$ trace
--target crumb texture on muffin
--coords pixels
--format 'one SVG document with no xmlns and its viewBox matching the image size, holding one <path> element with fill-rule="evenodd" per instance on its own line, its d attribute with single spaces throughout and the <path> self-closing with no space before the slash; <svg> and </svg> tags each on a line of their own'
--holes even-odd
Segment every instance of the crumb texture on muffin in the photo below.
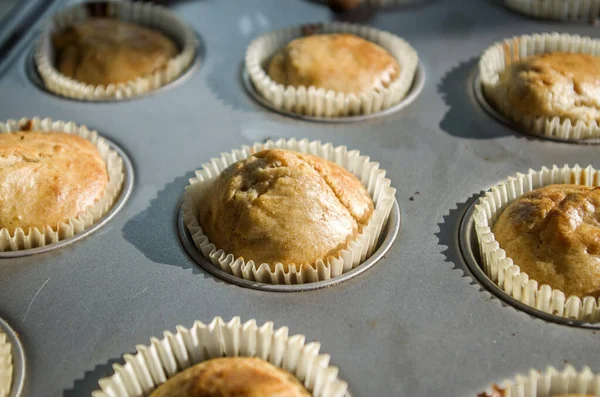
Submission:
<svg viewBox="0 0 600 397">
<path fill-rule="evenodd" d="M 219 249 L 258 264 L 267 263 L 274 269 L 279 262 L 287 269 L 289 264 L 314 266 L 317 260 L 338 255 L 367 224 L 374 210 L 373 202 L 367 190 L 353 174 L 336 164 L 312 155 L 281 149 L 269 149 L 257 153 L 228 167 L 215 180 L 199 204 L 199 223 L 209 240 Z"/>
<path fill-rule="evenodd" d="M 65 133 L 18 132 L 0 134 L 0 228 L 7 228 L 12 235 L 16 228 L 22 228 L 26 233 L 30 227 L 36 227 L 40 230 L 47 225 L 56 228 L 59 224 L 79 215 L 85 211 L 103 196 L 108 180 L 106 165 L 96 147 L 89 141 L 79 136 Z"/>
<path fill-rule="evenodd" d="M 177 374 L 156 389 L 150 396 L 155 397 L 307 397 L 312 396 L 293 375 L 263 360 L 252 357 L 227 357 L 208 360 L 195 365 Z"/>
<path fill-rule="evenodd" d="M 589 296 L 600 297 L 600 188 L 594 188 L 578 185 L 550 185 L 532 191 L 523 195 L 508 206 L 502 213 L 493 227 L 493 233 L 500 246 L 519 268 L 540 285 L 547 284 L 564 292 L 568 296 Z"/>
<path fill-rule="evenodd" d="M 528 57 L 510 64 L 499 75 L 499 81 L 491 90 L 491 102 L 507 101 L 509 106 L 521 115 L 533 117 L 558 117 L 569 119 L 574 123 L 580 120 L 586 122 L 596 121 L 600 123 L 600 57 L 579 53 L 551 52 Z"/>
<path fill-rule="evenodd" d="M 400 65 L 386 50 L 376 44 L 351 34 L 316 34 L 295 39 L 274 55 L 268 67 L 268 74 L 276 83 L 296 87 L 300 86 L 321 88 L 338 92 L 359 94 L 385 88 L 399 75 Z"/>
<path fill-rule="evenodd" d="M 94 85 L 104 85 L 122 83 L 150 75 L 159 70 L 166 67 L 168 61 L 177 55 L 178 51 L 176 44 L 162 33 L 140 25 L 109 18 L 91 18 L 80 22 L 53 36 L 52 41 L 56 55 L 57 69 L 63 74 L 78 81 Z"/>
</svg>

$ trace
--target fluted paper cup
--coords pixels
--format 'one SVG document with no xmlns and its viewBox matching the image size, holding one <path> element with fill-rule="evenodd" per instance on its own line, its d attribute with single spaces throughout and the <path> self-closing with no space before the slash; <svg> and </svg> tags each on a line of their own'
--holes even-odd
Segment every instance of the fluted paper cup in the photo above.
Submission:
<svg viewBox="0 0 600 397">
<path fill-rule="evenodd" d="M 282 139 L 242 147 L 202 165 L 202 169 L 196 171 L 196 177 L 191 179 L 186 189 L 182 203 L 183 219 L 197 248 L 213 265 L 230 274 L 248 280 L 271 284 L 300 284 L 326 280 L 336 277 L 358 266 L 372 254 L 389 215 L 394 201 L 395 189 L 391 187 L 391 181 L 385 177 L 386 172 L 379 168 L 379 163 L 371 162 L 367 156 L 361 156 L 358 151 L 348 151 L 345 146 L 334 147 L 331 143 L 324 144 L 319 141 L 288 139 Z M 333 162 L 343 167 L 355 175 L 367 189 L 374 203 L 374 211 L 368 223 L 358 235 L 343 249 L 335 256 L 318 260 L 314 266 L 289 264 L 287 272 L 282 264 L 255 263 L 251 258 L 245 259 L 223 251 L 210 242 L 199 224 L 198 209 L 203 197 L 209 190 L 213 182 L 222 171 L 230 165 L 262 150 L 272 148 L 280 148 L 314 155 Z"/>
<path fill-rule="evenodd" d="M 590 368 L 586 366 L 581 371 L 577 371 L 572 365 L 566 365 L 562 372 L 549 365 L 543 373 L 535 369 L 531 369 L 525 373 L 516 375 L 514 378 L 505 380 L 499 385 L 493 384 L 484 392 L 477 397 L 546 397 L 571 395 L 592 396 L 600 396 L 600 375 L 592 372 Z"/>
<path fill-rule="evenodd" d="M 539 19 L 566 20 L 593 20 L 598 18 L 600 10 L 600 0 L 504 0 L 504 4 L 508 7 L 520 13 Z"/>
<path fill-rule="evenodd" d="M 406 96 L 413 82 L 418 62 L 417 52 L 404 40 L 390 33 L 366 26 L 343 23 L 325 23 L 314 25 L 300 25 L 265 34 L 252 42 L 246 52 L 245 64 L 251 80 L 259 93 L 273 106 L 277 109 L 310 116 L 327 118 L 357 115 L 366 115 L 380 112 L 398 103 Z M 311 26 L 313 32 L 321 34 L 336 33 L 350 33 L 379 45 L 389 52 L 399 63 L 401 73 L 385 87 L 373 89 L 372 91 L 358 94 L 338 92 L 321 88 L 300 86 L 298 87 L 279 84 L 272 80 L 265 71 L 265 66 L 274 54 L 294 39 L 302 37 L 307 26 Z"/>
<path fill-rule="evenodd" d="M 83 213 L 57 225 L 46 225 L 40 230 L 36 227 L 25 230 L 18 228 L 11 235 L 7 228 L 0 228 L 0 251 L 16 251 L 45 246 L 68 238 L 80 233 L 91 226 L 111 209 L 120 193 L 125 178 L 123 160 L 115 150 L 111 149 L 107 141 L 98 135 L 97 131 L 88 129 L 85 125 L 79 125 L 71 121 L 55 121 L 49 118 L 42 119 L 38 118 L 28 119 L 24 118 L 18 121 L 10 120 L 0 124 L 0 133 L 7 133 L 28 131 L 43 132 L 58 132 L 78 135 L 90 141 L 98 150 L 100 155 L 107 167 L 108 179 L 104 195 L 96 203 Z"/>
<path fill-rule="evenodd" d="M 538 188 L 554 184 L 575 184 L 595 187 L 600 185 L 600 175 L 598 171 L 591 167 L 582 168 L 577 165 L 570 167 L 566 165 L 561 168 L 554 165 L 551 169 L 544 167 L 539 171 L 530 170 L 527 174 L 519 174 L 506 180 L 491 188 L 480 198 L 475 207 L 473 218 L 484 272 L 498 287 L 518 301 L 542 311 L 556 316 L 592 322 L 600 322 L 600 300 L 590 296 L 582 298 L 575 296 L 565 296 L 565 293 L 548 285 L 541 285 L 535 280 L 529 279 L 528 275 L 520 270 L 518 264 L 513 261 L 500 246 L 492 231 L 492 227 L 504 209 L 514 201 L 526 193 Z"/>
<path fill-rule="evenodd" d="M 6 334 L 0 331 L 0 397 L 7 397 L 9 394 L 11 389 L 13 373 L 12 354 L 12 350 L 11 345 L 7 338 Z"/>
<path fill-rule="evenodd" d="M 316 397 L 342 397 L 346 392 L 348 384 L 338 378 L 338 368 L 329 365 L 330 357 L 325 354 L 319 354 L 320 346 L 318 342 L 307 343 L 304 335 L 289 336 L 287 326 L 275 330 L 272 321 L 258 327 L 256 320 L 250 320 L 242 324 L 238 316 L 227 323 L 217 316 L 210 324 L 205 324 L 197 320 L 190 329 L 178 325 L 176 334 L 165 330 L 163 339 L 151 338 L 151 345 L 137 345 L 135 354 L 124 354 L 125 365 L 113 364 L 115 372 L 112 376 L 99 380 L 100 389 L 92 393 L 92 397 L 132 397 L 147 396 L 159 386 L 176 374 L 198 363 L 214 358 L 243 356 L 260 358 L 294 375 Z"/>
<path fill-rule="evenodd" d="M 92 101 L 96 100 L 119 99 L 134 97 L 157 89 L 171 82 L 181 75 L 192 63 L 196 52 L 197 42 L 194 32 L 190 29 L 171 12 L 162 7 L 143 2 L 115 1 L 96 1 L 98 2 L 76 4 L 57 14 L 48 22 L 43 31 L 35 51 L 35 62 L 39 73 L 45 85 L 50 91 L 63 96 Z M 63 74 L 54 65 L 55 56 L 52 41 L 52 35 L 70 26 L 92 17 L 109 17 L 149 27 L 165 34 L 174 41 L 180 50 L 179 54 L 168 61 L 166 66 L 150 75 L 142 76 L 130 81 L 115 84 L 103 85 L 93 85 L 78 81 Z"/>
<path fill-rule="evenodd" d="M 479 71 L 485 97 L 491 104 L 505 116 L 520 125 L 530 133 L 544 137 L 556 138 L 573 141 L 600 138 L 600 127 L 596 121 L 586 121 L 580 120 L 575 122 L 568 118 L 562 117 L 533 117 L 521 114 L 511 106 L 506 96 L 501 94 L 497 88 L 499 83 L 499 74 L 503 71 L 512 63 L 533 55 L 557 51 L 588 54 L 595 56 L 600 56 L 600 40 L 576 35 L 553 33 L 538 34 L 517 36 L 494 44 L 485 51 L 479 60 Z"/>
</svg>

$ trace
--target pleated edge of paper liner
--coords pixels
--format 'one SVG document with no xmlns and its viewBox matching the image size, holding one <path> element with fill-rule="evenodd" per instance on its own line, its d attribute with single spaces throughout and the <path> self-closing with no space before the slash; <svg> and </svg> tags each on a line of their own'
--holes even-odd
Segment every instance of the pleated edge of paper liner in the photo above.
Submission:
<svg viewBox="0 0 600 397">
<path fill-rule="evenodd" d="M 11 390 L 14 368 L 12 360 L 12 345 L 8 339 L 7 335 L 0 330 L 0 397 L 5 397 L 9 396 Z"/>
<path fill-rule="evenodd" d="M 584 20 L 592 21 L 599 17 L 600 7 L 600 0 L 585 1 L 579 0 L 546 0 L 542 1 L 536 0 L 503 0 L 504 5 L 514 11 L 534 18 L 540 19 L 561 20 L 565 21 Z"/>
<path fill-rule="evenodd" d="M 515 36 L 492 45 L 483 52 L 478 65 L 484 95 L 487 101 L 502 114 L 529 132 L 537 136 L 575 141 L 600 138 L 600 127 L 596 121 L 587 121 L 579 120 L 575 122 L 568 118 L 556 116 L 552 117 L 534 117 L 522 115 L 511 106 L 499 83 L 499 75 L 508 65 L 519 60 L 533 55 L 557 51 L 588 54 L 596 56 L 600 55 L 600 39 L 594 39 L 590 37 L 553 32 L 529 35 Z"/>
<path fill-rule="evenodd" d="M 106 11 L 107 16 L 153 28 L 166 34 L 170 39 L 175 41 L 181 50 L 179 54 L 167 62 L 166 66 L 148 76 L 142 76 L 130 81 L 115 84 L 103 85 L 88 84 L 69 77 L 59 72 L 54 65 L 54 54 L 52 44 L 52 34 L 58 32 L 73 24 L 95 16 L 90 14 L 85 10 L 90 6 L 86 3 L 76 4 L 56 14 L 46 23 L 41 36 L 36 44 L 34 57 L 37 70 L 46 88 L 56 94 L 66 97 L 83 100 L 93 101 L 132 98 L 158 89 L 172 82 L 184 73 L 194 60 L 198 43 L 193 31 L 188 27 L 173 13 L 163 7 L 147 3 L 132 1 L 108 1 L 95 3 L 107 4 Z"/>
<path fill-rule="evenodd" d="M 413 83 L 419 59 L 416 51 L 409 43 L 392 33 L 366 26 L 337 22 L 312 24 L 306 24 L 289 27 L 265 34 L 253 40 L 248 47 L 245 58 L 245 65 L 253 85 L 261 96 L 277 109 L 315 117 L 328 118 L 373 114 L 383 111 L 400 102 L 408 93 Z M 316 32 L 320 34 L 337 33 L 351 33 L 379 45 L 389 52 L 400 64 L 400 74 L 387 87 L 357 95 L 311 87 L 284 86 L 273 81 L 264 70 L 264 62 L 295 38 L 304 37 L 303 28 L 315 26 Z"/>
<path fill-rule="evenodd" d="M 329 365 L 330 356 L 326 354 L 319 354 L 320 343 L 316 342 L 305 343 L 306 337 L 300 334 L 288 336 L 289 331 L 287 327 L 275 329 L 273 322 L 266 322 L 261 326 L 257 326 L 257 320 L 252 319 L 242 323 L 239 317 L 234 317 L 227 323 L 220 317 L 215 317 L 208 325 L 197 320 L 190 329 L 178 325 L 176 333 L 164 331 L 162 340 L 152 336 L 150 345 L 136 345 L 136 353 L 123 355 L 124 365 L 118 364 L 112 365 L 115 372 L 112 376 L 98 380 L 100 389 L 93 392 L 92 397 L 121 397 L 146 396 L 175 374 L 198 363 L 214 358 L 243 356 L 248 357 L 257 357 L 293 374 L 316 397 L 341 397 L 345 395 L 348 385 L 338 378 L 338 368 Z"/>
<path fill-rule="evenodd" d="M 362 263 L 373 253 L 382 231 L 389 217 L 395 198 L 395 189 L 391 187 L 391 181 L 385 177 L 386 171 L 379 168 L 379 163 L 370 161 L 369 156 L 361 156 L 359 151 L 355 150 L 348 151 L 346 146 L 335 147 L 330 143 L 323 144 L 319 141 L 297 140 L 293 138 L 254 144 L 251 146 L 244 146 L 239 150 L 234 150 L 204 164 L 186 188 L 182 204 L 183 219 L 198 250 L 216 267 L 228 273 L 243 279 L 270 284 L 300 284 L 331 279 L 349 271 Z M 301 266 L 298 270 L 295 265 L 289 265 L 287 273 L 281 263 L 276 265 L 274 270 L 267 264 L 256 264 L 251 260 L 247 261 L 215 247 L 203 232 L 198 222 L 197 205 L 201 200 L 202 193 L 226 167 L 259 151 L 270 148 L 281 148 L 311 154 L 338 164 L 356 176 L 366 188 L 374 203 L 374 211 L 367 225 L 348 245 L 347 249 L 341 251 L 337 257 L 331 257 L 318 260 L 315 266 Z"/>
<path fill-rule="evenodd" d="M 26 232 L 21 228 L 17 228 L 11 236 L 7 228 L 0 229 L 0 251 L 17 251 L 44 246 L 64 240 L 84 231 L 90 227 L 102 217 L 110 211 L 120 194 L 125 177 L 123 159 L 115 150 L 111 149 L 107 141 L 99 135 L 97 131 L 90 129 L 84 125 L 79 125 L 72 121 L 64 121 L 35 117 L 31 119 L 25 118 L 18 120 L 9 119 L 5 122 L 0 122 L 0 133 L 27 132 L 60 132 L 77 135 L 91 142 L 97 149 L 106 166 L 109 179 L 106 186 L 104 195 L 84 213 L 69 219 L 68 222 L 55 225 L 46 225 L 41 231 L 36 227 L 31 228 Z"/>
<path fill-rule="evenodd" d="M 488 190 L 477 202 L 473 216 L 477 239 L 480 250 L 480 257 L 483 271 L 495 284 L 514 299 L 543 312 L 561 317 L 594 322 L 600 321 L 600 301 L 591 296 L 580 298 L 576 296 L 566 297 L 564 292 L 544 284 L 538 287 L 539 283 L 535 280 L 529 279 L 528 275 L 519 268 L 500 246 L 492 232 L 492 228 L 498 217 L 505 208 L 524 194 L 535 189 L 554 184 L 573 184 L 591 186 L 600 186 L 600 173 L 592 167 L 581 168 L 577 165 L 570 167 L 566 165 L 561 168 L 553 164 L 552 168 L 543 167 L 540 171 L 529 170 L 527 174 L 518 173 Z"/>
<path fill-rule="evenodd" d="M 476 397 L 548 397 L 569 394 L 574 394 L 600 396 L 600 375 L 593 373 L 591 369 L 587 366 L 583 367 L 581 371 L 577 371 L 573 365 L 567 364 L 562 371 L 549 365 L 544 372 L 532 368 L 524 373 L 515 375 L 512 379 L 506 379 L 500 385 L 494 384 L 490 385 L 485 391 Z"/>
</svg>

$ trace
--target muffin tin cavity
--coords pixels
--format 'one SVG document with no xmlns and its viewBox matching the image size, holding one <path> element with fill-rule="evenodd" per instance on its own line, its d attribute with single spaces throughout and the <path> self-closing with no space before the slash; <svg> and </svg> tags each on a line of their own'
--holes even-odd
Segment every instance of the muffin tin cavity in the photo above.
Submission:
<svg viewBox="0 0 600 397">
<path fill-rule="evenodd" d="M 247 288 L 251 288 L 265 291 L 282 292 L 293 292 L 313 290 L 336 285 L 363 273 L 377 263 L 386 253 L 390 249 L 398 234 L 401 222 L 400 210 L 397 201 L 394 201 L 389 217 L 386 224 L 381 232 L 379 240 L 376 245 L 373 254 L 357 267 L 337 277 L 326 280 L 309 283 L 288 285 L 282 284 L 270 284 L 247 280 L 224 271 L 214 265 L 207 259 L 203 256 L 202 252 L 198 250 L 184 221 L 182 208 L 178 213 L 178 230 L 181 241 L 186 251 L 195 262 L 206 271 L 214 276 L 236 285 Z"/>
<path fill-rule="evenodd" d="M 11 345 L 10 351 L 12 358 L 12 377 L 10 389 L 8 393 L 8 397 L 20 397 L 24 388 L 26 369 L 26 362 L 23 347 L 17 333 L 11 328 L 7 322 L 0 318 L 0 332 L 6 335 L 7 342 Z"/>
</svg>

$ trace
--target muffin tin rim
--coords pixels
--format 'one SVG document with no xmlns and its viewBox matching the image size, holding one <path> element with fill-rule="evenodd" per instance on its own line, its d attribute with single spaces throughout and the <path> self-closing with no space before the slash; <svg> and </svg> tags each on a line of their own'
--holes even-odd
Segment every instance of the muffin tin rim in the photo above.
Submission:
<svg viewBox="0 0 600 397">
<path fill-rule="evenodd" d="M 111 149 L 116 151 L 123 163 L 124 180 L 118 198 L 109 211 L 90 227 L 66 239 L 54 243 L 39 247 L 14 251 L 4 251 L 0 252 L 0 267 L 2 264 L 1 259 L 16 258 L 40 254 L 55 250 L 71 244 L 92 234 L 112 220 L 121 210 L 125 205 L 132 193 L 135 179 L 135 174 L 132 162 L 124 150 L 113 141 L 103 135 L 100 135 L 108 144 Z"/>
<path fill-rule="evenodd" d="M 244 61 L 241 65 L 241 76 L 242 84 L 247 94 L 251 98 L 257 103 L 268 110 L 283 116 L 305 121 L 339 124 L 361 122 L 386 116 L 404 109 L 415 101 L 423 91 L 426 79 L 426 73 L 424 65 L 421 59 L 419 58 L 412 83 L 406 96 L 397 103 L 382 111 L 365 115 L 363 114 L 354 116 L 332 117 L 320 117 L 310 116 L 277 108 L 273 105 L 260 94 L 252 82 Z"/>
<path fill-rule="evenodd" d="M 484 196 L 484 191 L 474 198 L 465 210 L 460 219 L 458 226 L 458 246 L 461 256 L 466 267 L 465 275 L 469 277 L 478 284 L 485 290 L 490 293 L 504 304 L 511 306 L 515 309 L 531 316 L 545 321 L 567 326 L 591 330 L 600 330 L 600 322 L 594 323 L 554 315 L 544 312 L 526 304 L 520 302 L 505 292 L 490 279 L 485 273 L 479 264 L 480 258 L 473 247 L 476 247 L 476 240 L 473 215 L 480 198 Z"/>
<path fill-rule="evenodd" d="M 26 358 L 22 344 L 17 332 L 2 318 L 0 316 L 0 331 L 7 335 L 8 341 L 11 345 L 12 358 L 13 362 L 13 370 L 11 387 L 9 392 L 8 397 L 20 397 L 23 393 L 26 375 Z"/>
<path fill-rule="evenodd" d="M 177 229 L 178 235 L 184 249 L 189 257 L 195 264 L 215 277 L 232 285 L 263 291 L 272 292 L 301 292 L 315 290 L 340 284 L 365 272 L 379 262 L 390 249 L 396 240 L 401 227 L 401 215 L 399 205 L 397 199 L 395 199 L 387 221 L 380 236 L 380 243 L 376 245 L 377 249 L 362 263 L 355 268 L 337 277 L 325 280 L 310 283 L 298 284 L 268 284 L 244 279 L 225 272 L 215 266 L 207 259 L 202 254 L 197 248 L 185 223 L 183 217 L 183 210 L 180 202 L 179 206 L 177 220 Z"/>
</svg>

